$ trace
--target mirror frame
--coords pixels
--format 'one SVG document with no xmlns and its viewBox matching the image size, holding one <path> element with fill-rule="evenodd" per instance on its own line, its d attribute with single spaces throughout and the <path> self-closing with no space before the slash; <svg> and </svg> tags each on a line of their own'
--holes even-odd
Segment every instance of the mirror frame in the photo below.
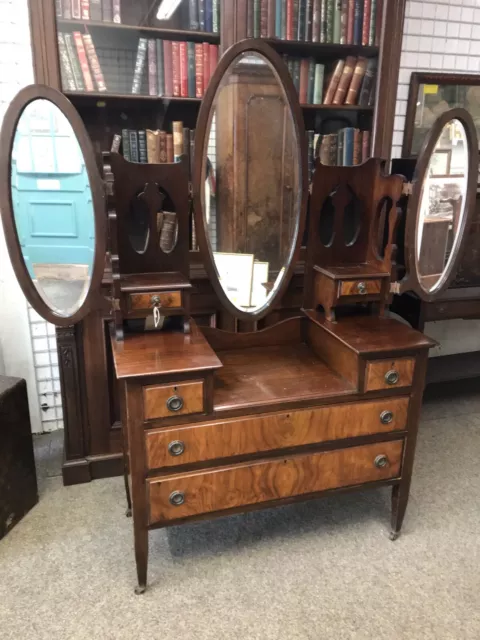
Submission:
<svg viewBox="0 0 480 640">
<path fill-rule="evenodd" d="M 305 224 L 308 194 L 307 145 L 303 116 L 297 93 L 287 67 L 279 54 L 269 45 L 261 39 L 245 39 L 233 45 L 223 54 L 215 71 L 211 78 L 200 108 L 195 135 L 195 159 L 193 178 L 193 190 L 194 212 L 197 238 L 206 271 L 214 289 L 225 310 L 240 320 L 253 322 L 259 320 L 275 309 L 285 293 L 292 277 L 295 266 L 298 261 Z M 300 187 L 301 191 L 300 206 L 297 218 L 295 233 L 285 266 L 285 272 L 279 287 L 275 293 L 258 312 L 249 313 L 238 308 L 230 301 L 223 289 L 216 270 L 209 240 L 206 232 L 202 202 L 202 187 L 203 161 L 208 142 L 210 119 L 212 108 L 219 86 L 231 64 L 242 54 L 247 52 L 258 53 L 268 60 L 276 73 L 285 95 L 293 120 L 300 158 Z"/>
<path fill-rule="evenodd" d="M 57 326 L 68 326 L 76 323 L 86 316 L 93 306 L 95 298 L 99 292 L 105 267 L 106 243 L 106 217 L 104 184 L 98 169 L 94 151 L 90 138 L 78 113 L 70 101 L 56 89 L 43 85 L 34 84 L 24 88 L 14 98 L 6 111 L 0 137 L 2 153 L 0 159 L 0 208 L 6 243 L 14 271 L 21 288 L 28 302 L 45 320 Z M 35 286 L 28 272 L 22 253 L 18 236 L 12 200 L 11 183 L 11 159 L 14 141 L 18 123 L 26 107 L 39 98 L 49 101 L 61 111 L 70 124 L 79 144 L 83 157 L 91 189 L 95 232 L 94 260 L 89 288 L 81 306 L 71 316 L 60 316 L 45 302 Z"/>
<path fill-rule="evenodd" d="M 409 197 L 406 216 L 405 239 L 405 263 L 406 273 L 403 279 L 399 284 L 399 294 L 412 291 L 425 302 L 432 302 L 442 293 L 446 290 L 454 278 L 463 254 L 467 237 L 466 231 L 471 225 L 475 211 L 479 161 L 478 146 L 478 140 L 475 126 L 471 116 L 464 108 L 456 108 L 445 112 L 439 116 L 424 140 L 415 168 L 412 184 L 412 192 Z M 420 210 L 423 182 L 429 167 L 431 158 L 439 138 L 446 124 L 454 119 L 460 121 L 464 128 L 467 140 L 469 161 L 465 197 L 465 208 L 459 231 L 460 237 L 457 253 L 450 264 L 448 273 L 443 279 L 443 285 L 431 293 L 426 292 L 421 285 L 417 272 L 415 252 L 416 244 L 417 222 Z"/>
</svg>

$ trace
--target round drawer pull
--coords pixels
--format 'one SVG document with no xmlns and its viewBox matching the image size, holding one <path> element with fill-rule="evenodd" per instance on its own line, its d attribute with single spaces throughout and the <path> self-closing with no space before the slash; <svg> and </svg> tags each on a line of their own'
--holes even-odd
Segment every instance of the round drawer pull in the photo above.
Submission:
<svg viewBox="0 0 480 640">
<path fill-rule="evenodd" d="M 185 496 L 184 492 L 178 491 L 174 491 L 170 494 L 169 498 L 169 502 L 174 506 L 181 506 L 185 501 Z"/>
<path fill-rule="evenodd" d="M 388 385 L 394 385 L 398 383 L 400 376 L 398 372 L 398 371 L 392 369 L 388 371 L 385 375 L 385 380 Z"/>
<path fill-rule="evenodd" d="M 387 467 L 389 463 L 388 457 L 384 454 L 380 454 L 375 458 L 374 462 L 375 468 L 376 466 L 379 470 L 380 469 Z"/>
<path fill-rule="evenodd" d="M 177 395 L 176 395 L 169 397 L 166 403 L 167 409 L 170 411 L 175 412 L 179 411 L 183 408 L 184 404 L 183 398 Z"/>
<path fill-rule="evenodd" d="M 361 295 L 365 295 L 367 292 L 367 287 L 365 282 L 358 282 L 357 287 L 357 292 Z"/>
<path fill-rule="evenodd" d="M 161 306 L 161 302 L 160 297 L 159 295 L 152 295 L 151 298 L 151 304 L 155 306 Z"/>
<path fill-rule="evenodd" d="M 393 412 L 388 410 L 384 410 L 380 415 L 380 419 L 381 423 L 386 425 L 391 423 L 393 419 Z"/>
<path fill-rule="evenodd" d="M 168 448 L 170 455 L 175 456 L 179 456 L 183 454 L 185 450 L 185 446 L 184 442 L 179 440 L 176 440 L 169 443 Z"/>
</svg>

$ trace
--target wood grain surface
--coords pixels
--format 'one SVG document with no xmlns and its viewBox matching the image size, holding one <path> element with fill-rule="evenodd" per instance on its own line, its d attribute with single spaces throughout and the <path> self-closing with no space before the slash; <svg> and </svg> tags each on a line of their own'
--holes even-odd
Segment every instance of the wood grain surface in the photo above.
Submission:
<svg viewBox="0 0 480 640">
<path fill-rule="evenodd" d="M 184 382 L 179 382 L 174 384 L 156 385 L 147 386 L 143 388 L 144 406 L 144 415 L 146 420 L 158 418 L 171 417 L 177 415 L 200 413 L 204 411 L 204 383 L 202 379 L 198 381 Z M 167 400 L 173 396 L 179 396 L 183 401 L 183 407 L 175 413 L 167 408 Z"/>
<path fill-rule="evenodd" d="M 171 308 L 180 308 L 182 305 L 180 291 L 160 292 L 150 291 L 152 292 L 133 294 L 128 296 L 129 303 L 129 308 L 136 310 L 153 309 L 153 307 L 158 306 L 160 310 L 162 307 Z M 158 298 L 160 303 L 157 303 L 153 300 Z"/>
<path fill-rule="evenodd" d="M 412 385 L 413 375 L 415 364 L 415 358 L 399 358 L 401 359 L 381 360 L 368 362 L 366 366 L 365 387 L 365 391 L 371 391 L 383 389 L 391 389 L 401 387 L 407 387 Z M 397 383 L 393 385 L 387 383 L 385 376 L 390 370 L 398 372 L 399 378 Z"/>
<path fill-rule="evenodd" d="M 364 295 L 369 295 L 380 294 L 381 290 L 382 282 L 381 280 L 349 280 L 340 282 L 339 295 L 341 296 Z M 365 289 L 365 294 L 360 294 L 359 289 L 360 282 L 364 285 Z"/>
</svg>

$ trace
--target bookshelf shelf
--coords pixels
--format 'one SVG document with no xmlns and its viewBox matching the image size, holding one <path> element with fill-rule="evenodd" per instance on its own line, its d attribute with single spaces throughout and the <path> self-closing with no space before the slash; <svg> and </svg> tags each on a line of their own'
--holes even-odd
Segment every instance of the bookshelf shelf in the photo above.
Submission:
<svg viewBox="0 0 480 640">
<path fill-rule="evenodd" d="M 356 105 L 352 105 L 318 104 L 301 104 L 302 109 L 315 110 L 336 111 L 341 110 L 363 112 L 374 112 L 374 106 L 364 107 Z"/>
<path fill-rule="evenodd" d="M 151 34 L 158 38 L 183 41 L 208 42 L 212 44 L 219 44 L 220 40 L 219 34 L 215 33 L 193 30 L 173 29 L 134 25 L 111 23 L 113 22 L 102 22 L 68 19 L 58 19 L 57 24 L 59 28 L 78 27 L 109 30 L 127 31 Z"/>
<path fill-rule="evenodd" d="M 282 53 L 305 55 L 315 57 L 342 58 L 348 55 L 370 57 L 377 57 L 379 54 L 379 47 L 373 46 L 349 45 L 330 43 L 324 43 L 290 40 L 283 40 L 276 38 L 264 38 L 265 41 Z"/>
<path fill-rule="evenodd" d="M 119 101 L 145 101 L 149 102 L 160 101 L 166 103 L 180 103 L 193 104 L 199 106 L 202 100 L 202 98 L 153 96 L 133 94 L 120 94 L 104 92 L 89 92 L 66 91 L 62 92 L 73 102 L 82 102 L 95 100 L 100 102 Z"/>
</svg>

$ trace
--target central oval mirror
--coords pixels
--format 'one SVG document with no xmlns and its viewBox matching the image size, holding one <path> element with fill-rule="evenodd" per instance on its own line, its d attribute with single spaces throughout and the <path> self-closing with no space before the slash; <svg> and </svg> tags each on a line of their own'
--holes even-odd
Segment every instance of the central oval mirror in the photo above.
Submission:
<svg viewBox="0 0 480 640">
<path fill-rule="evenodd" d="M 304 141 L 295 109 L 299 109 L 287 70 L 281 59 L 267 44 L 251 43 L 233 46 L 223 58 L 209 88 L 210 98 L 202 141 L 197 158 L 201 165 L 196 175 L 200 178 L 199 192 L 202 215 L 200 236 L 210 257 L 211 268 L 224 296 L 224 303 L 239 317 L 264 315 L 287 284 L 292 265 L 292 259 L 298 246 L 305 192 L 302 173 L 304 166 L 303 149 Z"/>
</svg>

